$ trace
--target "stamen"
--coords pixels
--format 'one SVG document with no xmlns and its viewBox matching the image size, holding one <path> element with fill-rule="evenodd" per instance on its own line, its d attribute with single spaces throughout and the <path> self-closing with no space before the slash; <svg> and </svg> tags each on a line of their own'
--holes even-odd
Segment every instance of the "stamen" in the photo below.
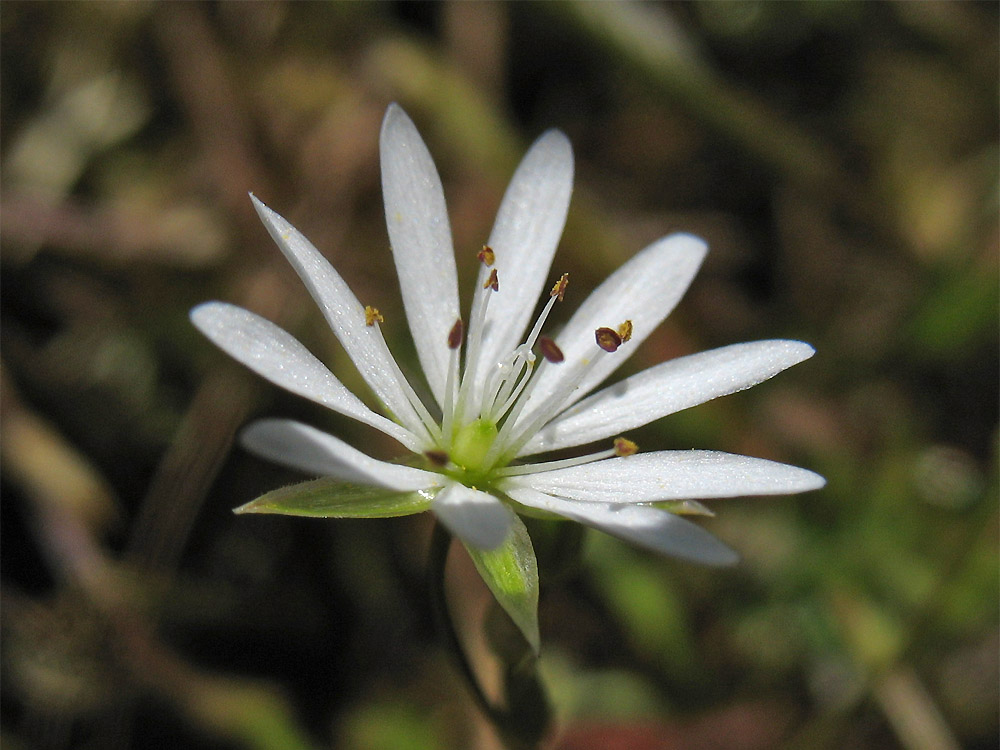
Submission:
<svg viewBox="0 0 1000 750">
<path fill-rule="evenodd" d="M 384 319 L 377 308 L 370 306 L 365 306 L 364 312 L 365 316 L 366 326 L 370 327 L 375 325 L 376 322 L 380 323 L 384 322 Z"/>
<path fill-rule="evenodd" d="M 617 437 L 614 441 L 614 454 L 619 457 L 625 457 L 633 455 L 639 451 L 638 447 L 636 443 L 623 437 Z"/>
<path fill-rule="evenodd" d="M 461 318 L 458 318 L 448 335 L 448 347 L 453 350 L 458 349 L 461 345 L 463 337 L 463 324 Z"/>
<path fill-rule="evenodd" d="M 432 443 L 440 443 L 441 437 L 441 427 L 431 416 L 426 407 L 413 390 L 407 379 L 400 369 L 394 358 L 390 356 L 388 360 L 391 366 L 393 375 L 408 400 L 426 429 Z M 381 341 L 382 346 L 389 350 L 379 326 L 373 325 L 374 331 Z"/>
<path fill-rule="evenodd" d="M 487 457 L 505 462 L 513 459 L 519 449 L 528 442 L 535 433 L 564 408 L 565 402 L 587 374 L 592 371 L 601 358 L 600 354 L 583 360 L 576 365 L 576 371 L 564 381 L 559 388 L 545 399 L 544 405 L 535 412 L 526 425 L 517 424 L 518 432 L 514 437 L 510 437 L 518 416 L 528 400 L 528 396 L 534 385 L 539 379 L 537 375 L 525 390 L 503 425 L 495 445 L 497 455 Z M 600 345 L 600 331 L 607 331 L 618 339 L 618 333 L 610 329 L 598 329 L 598 345 Z M 614 349 L 603 349 L 608 352 L 616 351 L 616 345 Z"/>
<path fill-rule="evenodd" d="M 628 342 L 632 336 L 633 330 L 633 326 L 632 321 L 629 319 L 625 321 L 618 327 L 617 332 L 619 334 L 622 343 Z"/>
<path fill-rule="evenodd" d="M 522 364 L 515 378 L 509 378 L 498 394 L 498 399 L 503 402 L 501 407 L 493 412 L 494 421 L 498 421 L 511 407 L 515 403 L 526 386 L 531 380 L 536 359 L 531 351 L 523 345 L 517 349 L 518 359 Z"/>
<path fill-rule="evenodd" d="M 478 360 L 481 349 L 483 328 L 490 299 L 495 290 L 488 284 L 482 287 L 476 302 L 482 300 L 480 304 L 473 304 L 473 317 L 470 323 L 470 332 L 463 376 L 461 380 L 458 395 L 456 399 L 455 410 L 456 419 L 460 422 L 463 416 L 464 406 L 472 381 L 478 368 Z"/>
<path fill-rule="evenodd" d="M 495 409 L 497 401 L 505 402 L 517 382 L 523 381 L 526 366 L 529 374 L 534 362 L 534 355 L 522 344 L 516 349 L 490 373 L 483 391 L 480 407 L 480 414 L 484 417 L 496 420 L 502 415 L 503 411 Z"/>
<path fill-rule="evenodd" d="M 564 361 L 565 356 L 554 340 L 546 336 L 540 336 L 538 340 L 539 349 L 543 357 L 548 361 L 552 363 L 559 363 Z"/>
<path fill-rule="evenodd" d="M 514 350 L 514 355 L 509 364 L 501 363 L 498 369 L 490 377 L 484 390 L 481 412 L 484 416 L 490 414 L 495 421 L 510 409 L 531 378 L 535 358 L 531 351 L 555 303 L 563 298 L 568 281 L 568 274 L 563 274 L 550 293 L 550 297 L 524 343 Z M 544 337 L 549 344 L 539 342 L 545 360 L 555 362 L 563 361 L 562 352 L 552 339 Z M 523 367 L 518 366 L 519 359 L 528 367 L 527 371 L 522 378 Z M 495 377 L 501 377 L 505 380 L 498 388 Z M 504 405 L 499 409 L 494 408 L 498 400 Z"/>
<path fill-rule="evenodd" d="M 622 338 L 614 329 L 603 327 L 595 330 L 595 337 L 597 345 L 606 352 L 613 353 L 618 349 L 622 342 Z"/>
<path fill-rule="evenodd" d="M 568 273 L 563 273 L 559 280 L 554 286 L 550 292 L 550 297 L 556 297 L 559 302 L 563 301 L 566 289 L 568 285 Z"/>
<path fill-rule="evenodd" d="M 542 327 L 547 319 L 554 305 L 558 301 L 562 301 L 568 281 L 568 274 L 564 273 L 560 279 L 553 288 L 550 293 L 550 298 L 541 312 L 524 344 L 530 348 L 534 346 L 535 342 L 539 335 Z"/>
<path fill-rule="evenodd" d="M 497 269 L 493 268 L 487 280 L 483 285 L 483 289 L 491 288 L 496 293 L 498 290 L 498 276 Z"/>
<path fill-rule="evenodd" d="M 445 467 L 449 461 L 449 456 L 445 451 L 437 450 L 428 450 L 423 454 L 432 465 L 441 468 Z"/>
<path fill-rule="evenodd" d="M 477 257 L 485 266 L 490 267 L 495 263 L 495 254 L 492 248 L 484 244 L 482 250 L 477 255 Z"/>
<path fill-rule="evenodd" d="M 441 433 L 445 440 L 451 440 L 452 425 L 457 396 L 460 362 L 460 351 L 463 335 L 463 326 L 461 318 L 458 318 L 448 335 L 448 346 L 450 350 L 449 364 L 447 372 L 442 413 Z"/>
<path fill-rule="evenodd" d="M 546 462 L 541 462 L 503 467 L 496 470 L 494 475 L 501 476 L 518 476 L 544 472 L 576 466 L 614 457 L 618 455 L 616 448 L 611 448 L 591 454 Z"/>
</svg>

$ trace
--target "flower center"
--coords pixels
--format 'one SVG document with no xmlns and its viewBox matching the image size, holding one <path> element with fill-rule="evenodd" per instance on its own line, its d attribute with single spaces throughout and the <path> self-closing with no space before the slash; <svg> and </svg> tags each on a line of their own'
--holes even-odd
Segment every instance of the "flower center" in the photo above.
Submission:
<svg viewBox="0 0 1000 750">
<path fill-rule="evenodd" d="M 569 278 L 565 273 L 551 290 L 545 306 L 523 343 L 515 347 L 493 364 L 481 385 L 473 381 L 482 375 L 478 360 L 483 354 L 483 333 L 490 296 L 499 291 L 498 272 L 493 266 L 496 254 L 485 246 L 479 257 L 489 274 L 483 273 L 469 331 L 459 318 L 447 334 L 447 345 L 451 351 L 442 406 L 441 422 L 427 425 L 434 444 L 423 454 L 429 469 L 449 475 L 470 486 L 487 486 L 499 477 L 523 472 L 523 467 L 511 465 L 520 450 L 540 428 L 555 416 L 600 358 L 614 352 L 632 336 L 632 321 L 625 321 L 618 329 L 600 328 L 595 332 L 596 352 L 568 364 L 555 340 L 541 334 L 541 330 L 554 304 L 563 299 Z M 525 414 L 524 409 L 539 378 L 539 371 L 548 365 L 571 368 L 552 393 L 547 393 L 543 404 Z M 569 465 L 627 453 L 616 444 L 614 449 L 555 463 Z M 468 350 L 463 363 L 461 350 L 467 336 Z M 532 350 L 536 345 L 542 356 L 539 362 Z"/>
<path fill-rule="evenodd" d="M 459 429 L 451 442 L 450 460 L 457 466 L 468 473 L 478 473 L 489 468 L 486 464 L 485 460 L 498 435 L 498 429 L 495 423 L 482 418 L 477 418 Z"/>
</svg>

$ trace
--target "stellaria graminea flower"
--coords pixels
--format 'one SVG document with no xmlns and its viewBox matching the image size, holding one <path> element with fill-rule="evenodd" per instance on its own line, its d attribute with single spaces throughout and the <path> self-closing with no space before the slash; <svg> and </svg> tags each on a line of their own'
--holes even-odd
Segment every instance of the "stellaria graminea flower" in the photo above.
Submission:
<svg viewBox="0 0 1000 750">
<path fill-rule="evenodd" d="M 465 544 L 491 589 L 537 648 L 532 598 L 537 596 L 534 554 L 516 511 L 569 518 L 656 551 L 708 564 L 733 563 L 736 553 L 675 511 L 699 511 L 701 499 L 800 492 L 820 487 L 825 480 L 810 471 L 760 459 L 700 450 L 641 452 L 620 434 L 672 413 L 754 385 L 813 355 L 813 348 L 803 342 L 774 340 L 734 345 L 665 362 L 586 396 L 619 367 L 676 305 L 704 259 L 706 244 L 687 233 L 667 236 L 638 253 L 590 294 L 554 340 L 543 335 L 546 318 L 566 292 L 566 275 L 552 283 L 547 274 L 566 219 L 573 173 L 571 145 L 561 131 L 549 130 L 536 141 L 512 177 L 487 245 L 478 254 L 481 267 L 467 324 L 460 315 L 455 261 L 442 187 L 434 163 L 415 126 L 399 106 L 391 104 L 383 121 L 380 142 L 385 214 L 407 319 L 433 403 L 423 403 L 401 371 L 381 334 L 379 311 L 361 303 L 319 251 L 283 218 L 252 196 L 261 220 L 309 290 L 358 371 L 381 403 L 381 414 L 370 409 L 292 336 L 255 314 L 222 302 L 208 302 L 192 310 L 193 323 L 223 350 L 271 382 L 385 433 L 413 454 L 408 463 L 390 463 L 369 456 L 333 436 L 297 422 L 275 419 L 257 421 L 244 431 L 241 442 L 256 454 L 325 479 L 269 493 L 240 510 L 334 517 L 375 517 L 430 511 Z M 606 440 L 608 448 L 570 459 L 536 461 L 533 456 Z M 536 301 L 545 294 L 542 312 L 529 327 Z"/>
</svg>

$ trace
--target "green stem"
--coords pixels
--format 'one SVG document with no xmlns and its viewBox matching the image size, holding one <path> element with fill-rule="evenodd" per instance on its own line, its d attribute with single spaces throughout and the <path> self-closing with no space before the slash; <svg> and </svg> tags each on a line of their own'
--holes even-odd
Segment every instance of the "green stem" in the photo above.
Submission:
<svg viewBox="0 0 1000 750">
<path fill-rule="evenodd" d="M 427 571 L 427 582 L 430 599 L 437 626 L 465 681 L 468 685 L 477 706 L 493 725 L 508 750 L 535 750 L 546 733 L 550 722 L 550 714 L 546 697 L 537 674 L 534 654 L 528 661 L 518 658 L 514 664 L 504 664 L 504 683 L 508 705 L 504 707 L 497 706 L 486 696 L 464 649 L 448 609 L 445 587 L 445 569 L 453 535 L 442 525 L 437 522 L 432 533 Z M 509 625 L 523 642 L 524 651 L 531 653 L 531 649 L 516 626 L 508 619 Z"/>
<path fill-rule="evenodd" d="M 447 606 L 445 587 L 445 568 L 452 539 L 450 532 L 440 523 L 436 523 L 432 534 L 427 571 L 427 581 L 431 604 L 433 610 L 438 631 L 444 638 L 449 651 L 453 656 L 462 675 L 469 687 L 477 706 L 498 729 L 502 729 L 506 718 L 505 712 L 495 707 L 487 697 L 479 682 L 463 648 Z"/>
</svg>

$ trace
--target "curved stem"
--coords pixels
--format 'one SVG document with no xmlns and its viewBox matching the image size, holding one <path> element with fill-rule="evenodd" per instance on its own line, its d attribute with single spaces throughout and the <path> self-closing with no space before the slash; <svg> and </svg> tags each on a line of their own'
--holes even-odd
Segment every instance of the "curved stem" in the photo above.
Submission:
<svg viewBox="0 0 1000 750">
<path fill-rule="evenodd" d="M 478 707 L 498 729 L 502 730 L 506 714 L 493 705 L 487 697 L 479 682 L 463 648 L 447 606 L 445 587 L 445 568 L 452 539 L 450 532 L 440 523 L 436 522 L 432 533 L 427 570 L 427 581 L 431 604 L 437 627 L 456 662 L 464 679 L 468 685 Z"/>
</svg>

